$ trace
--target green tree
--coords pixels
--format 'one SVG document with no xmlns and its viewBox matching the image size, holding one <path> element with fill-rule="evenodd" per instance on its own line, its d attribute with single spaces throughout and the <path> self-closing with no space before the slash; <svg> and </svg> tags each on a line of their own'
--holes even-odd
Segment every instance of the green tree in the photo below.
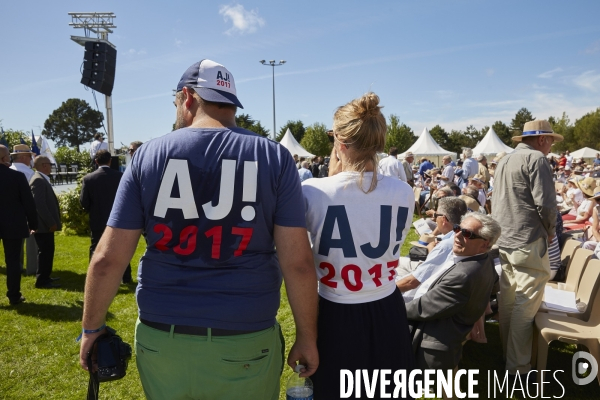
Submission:
<svg viewBox="0 0 600 400">
<path fill-rule="evenodd" d="M 509 128 L 506 124 L 501 121 L 496 121 L 492 126 L 492 127 L 501 141 L 505 144 L 509 146 L 514 147 L 516 142 L 512 141 L 512 136 Z"/>
<path fill-rule="evenodd" d="M 384 151 L 389 152 L 390 147 L 397 147 L 399 153 L 402 153 L 409 149 L 416 140 L 414 133 L 410 127 L 403 123 L 401 123 L 398 115 L 390 114 L 387 126 L 387 136 Z"/>
<path fill-rule="evenodd" d="M 89 151 L 78 152 L 75 148 L 69 148 L 64 146 L 56 149 L 53 155 L 58 165 L 59 164 L 67 164 L 65 165 L 77 164 L 81 167 L 87 167 L 91 165 L 91 159 Z"/>
<path fill-rule="evenodd" d="M 276 138 L 276 141 L 279 142 L 281 141 L 287 131 L 288 128 L 298 143 L 300 143 L 305 134 L 306 130 L 302 121 L 300 120 L 294 121 L 288 120 L 286 124 L 282 126 Z"/>
<path fill-rule="evenodd" d="M 563 136 L 564 140 L 561 142 L 557 142 L 552 148 L 551 152 L 558 152 L 566 150 L 574 150 L 580 148 L 578 141 L 574 133 L 575 131 L 575 127 L 571 122 L 571 121 L 564 111 L 560 119 L 552 116 L 548 118 L 548 120 L 552 126 L 554 132 L 559 134 Z"/>
<path fill-rule="evenodd" d="M 480 136 L 481 138 L 485 137 L 485 136 L 488 132 L 490 128 L 490 127 L 486 125 L 487 126 L 484 126 L 480 131 L 479 129 Z"/>
<path fill-rule="evenodd" d="M 523 107 L 518 111 L 514 117 L 511 122 L 511 128 L 514 137 L 522 134 L 525 123 L 536 119 L 531 113 L 528 109 Z"/>
<path fill-rule="evenodd" d="M 451 151 L 458 154 L 462 153 L 463 147 L 471 147 L 470 144 L 469 138 L 465 135 L 463 131 L 459 130 L 452 130 L 449 135 L 449 140 L 450 146 L 443 148 L 446 150 Z"/>
<path fill-rule="evenodd" d="M 11 153 L 14 148 L 14 146 L 21 143 L 20 141 L 21 137 L 31 149 L 31 132 L 27 132 L 19 130 L 5 129 L 4 132 L 4 138 L 8 144 L 8 148 Z M 2 134 L 0 130 L 0 137 Z"/>
<path fill-rule="evenodd" d="M 60 107 L 53 111 L 44 124 L 43 135 L 52 140 L 59 146 L 67 146 L 75 147 L 79 153 L 79 146 L 85 143 L 91 142 L 94 136 L 102 125 L 103 115 L 100 111 L 92 109 L 86 101 L 79 99 L 67 99 Z"/>
<path fill-rule="evenodd" d="M 61 213 L 62 231 L 65 235 L 89 235 L 89 214 L 83 210 L 79 200 L 81 191 L 83 177 L 92 171 L 88 163 L 84 166 L 81 166 L 79 170 L 80 173 L 77 179 L 77 184 L 76 188 L 61 193 L 57 196 Z M 81 154 L 87 153 L 89 158 L 89 152 L 82 152 Z"/>
<path fill-rule="evenodd" d="M 330 156 L 332 145 L 327 136 L 327 129 L 325 125 L 321 123 L 314 123 L 306 128 L 306 130 L 301 142 L 300 145 L 309 152 L 315 155 L 322 156 Z"/>
<path fill-rule="evenodd" d="M 269 130 L 263 127 L 260 122 L 255 120 L 248 114 L 239 114 L 241 115 L 236 115 L 235 120 L 237 126 L 241 128 L 249 130 L 260 135 L 264 137 L 269 137 Z"/>
<path fill-rule="evenodd" d="M 572 149 L 577 149 L 583 147 L 588 147 L 596 149 L 600 146 L 597 145 L 600 141 L 600 107 L 595 110 L 588 113 L 576 121 L 574 128 L 573 135 L 577 140 L 577 147 Z"/>
<path fill-rule="evenodd" d="M 464 132 L 465 137 L 467 138 L 466 143 L 467 145 L 464 147 L 474 148 L 483 137 L 483 134 L 479 131 L 472 125 L 469 125 Z"/>
<path fill-rule="evenodd" d="M 439 144 L 442 148 L 447 150 L 448 148 L 452 147 L 452 144 L 449 135 L 439 124 L 435 126 L 429 131 L 434 140 Z"/>
</svg>

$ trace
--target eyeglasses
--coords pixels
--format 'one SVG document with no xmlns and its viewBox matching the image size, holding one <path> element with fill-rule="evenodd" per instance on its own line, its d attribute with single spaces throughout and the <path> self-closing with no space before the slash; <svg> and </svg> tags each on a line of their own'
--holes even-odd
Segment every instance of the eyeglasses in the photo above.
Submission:
<svg viewBox="0 0 600 400">
<path fill-rule="evenodd" d="M 458 234 L 459 232 L 467 239 L 478 239 L 487 240 L 487 239 L 474 233 L 473 231 L 463 228 L 462 228 L 458 225 L 454 225 L 453 228 L 454 233 Z"/>
<path fill-rule="evenodd" d="M 434 219 L 437 219 L 438 217 L 442 217 L 446 218 L 447 217 L 443 214 L 435 213 L 433 215 Z"/>
</svg>

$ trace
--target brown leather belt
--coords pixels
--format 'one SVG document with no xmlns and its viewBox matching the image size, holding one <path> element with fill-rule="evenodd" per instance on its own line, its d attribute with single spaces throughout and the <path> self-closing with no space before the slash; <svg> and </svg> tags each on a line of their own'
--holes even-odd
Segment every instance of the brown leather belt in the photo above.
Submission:
<svg viewBox="0 0 600 400">
<path fill-rule="evenodd" d="M 174 325 L 174 334 L 180 334 L 202 336 L 208 336 L 208 328 L 204 327 L 180 325 Z M 261 330 L 232 330 L 215 328 L 211 328 L 211 336 L 230 336 L 246 334 L 257 332 Z M 172 325 L 145 320 L 140 318 L 140 322 L 152 328 L 170 333 Z"/>
</svg>

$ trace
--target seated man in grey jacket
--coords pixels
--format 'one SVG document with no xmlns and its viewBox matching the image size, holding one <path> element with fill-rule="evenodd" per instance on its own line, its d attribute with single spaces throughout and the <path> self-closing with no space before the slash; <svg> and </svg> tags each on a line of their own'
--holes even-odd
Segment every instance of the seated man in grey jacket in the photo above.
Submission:
<svg viewBox="0 0 600 400">
<path fill-rule="evenodd" d="M 418 297 L 406 304 L 407 314 L 413 338 L 413 348 L 415 352 L 416 368 L 451 370 L 459 363 L 463 342 L 475 323 L 484 313 L 494 286 L 498 279 L 492 260 L 487 253 L 500 235 L 501 229 L 497 222 L 489 216 L 478 213 L 467 213 L 456 230 L 452 253 L 434 275 L 420 285 Z"/>
</svg>

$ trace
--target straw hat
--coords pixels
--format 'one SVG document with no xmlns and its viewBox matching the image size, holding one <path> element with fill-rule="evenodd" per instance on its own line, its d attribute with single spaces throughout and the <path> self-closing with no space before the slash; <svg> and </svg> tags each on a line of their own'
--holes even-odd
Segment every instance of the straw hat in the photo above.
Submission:
<svg viewBox="0 0 600 400">
<path fill-rule="evenodd" d="M 413 153 L 409 151 L 410 152 L 406 152 L 404 155 L 404 158 L 414 157 L 414 154 Z"/>
<path fill-rule="evenodd" d="M 469 196 L 465 195 L 460 195 L 459 198 L 463 200 L 466 204 L 468 209 L 475 212 L 479 211 L 480 207 L 480 205 L 478 201 Z"/>
<path fill-rule="evenodd" d="M 553 129 L 551 125 L 548 121 L 544 120 L 536 120 L 525 123 L 522 134 L 523 135 L 511 137 L 513 141 L 521 142 L 524 137 L 539 136 L 552 136 L 555 142 L 560 142 L 564 140 L 563 136 L 558 134 L 554 133 Z"/>
<path fill-rule="evenodd" d="M 496 154 L 496 155 L 493 160 L 493 163 L 498 163 L 507 153 L 504 151 L 501 152 Z"/>
<path fill-rule="evenodd" d="M 573 178 L 569 179 L 568 178 L 568 182 L 570 182 L 577 186 L 577 182 L 584 179 L 582 176 L 574 176 Z"/>
<path fill-rule="evenodd" d="M 597 190 L 594 194 L 594 195 L 590 197 L 591 198 L 589 199 L 600 200 L 600 190 Z"/>
<path fill-rule="evenodd" d="M 414 246 L 426 248 L 428 244 L 434 241 L 435 240 L 435 236 L 426 234 L 422 235 L 421 235 L 418 241 L 411 241 L 410 244 Z"/>
<path fill-rule="evenodd" d="M 485 184 L 483 175 L 477 174 L 467 180 L 472 181 L 474 181 L 483 184 Z"/>
<path fill-rule="evenodd" d="M 590 197 L 595 195 L 596 181 L 594 178 L 588 177 L 578 181 L 576 183 L 579 188 L 586 196 Z"/>
<path fill-rule="evenodd" d="M 31 150 L 29 146 L 25 144 L 16 144 L 13 149 L 13 153 L 9 153 L 12 155 L 25 154 L 27 153 L 34 154 Z"/>
</svg>

